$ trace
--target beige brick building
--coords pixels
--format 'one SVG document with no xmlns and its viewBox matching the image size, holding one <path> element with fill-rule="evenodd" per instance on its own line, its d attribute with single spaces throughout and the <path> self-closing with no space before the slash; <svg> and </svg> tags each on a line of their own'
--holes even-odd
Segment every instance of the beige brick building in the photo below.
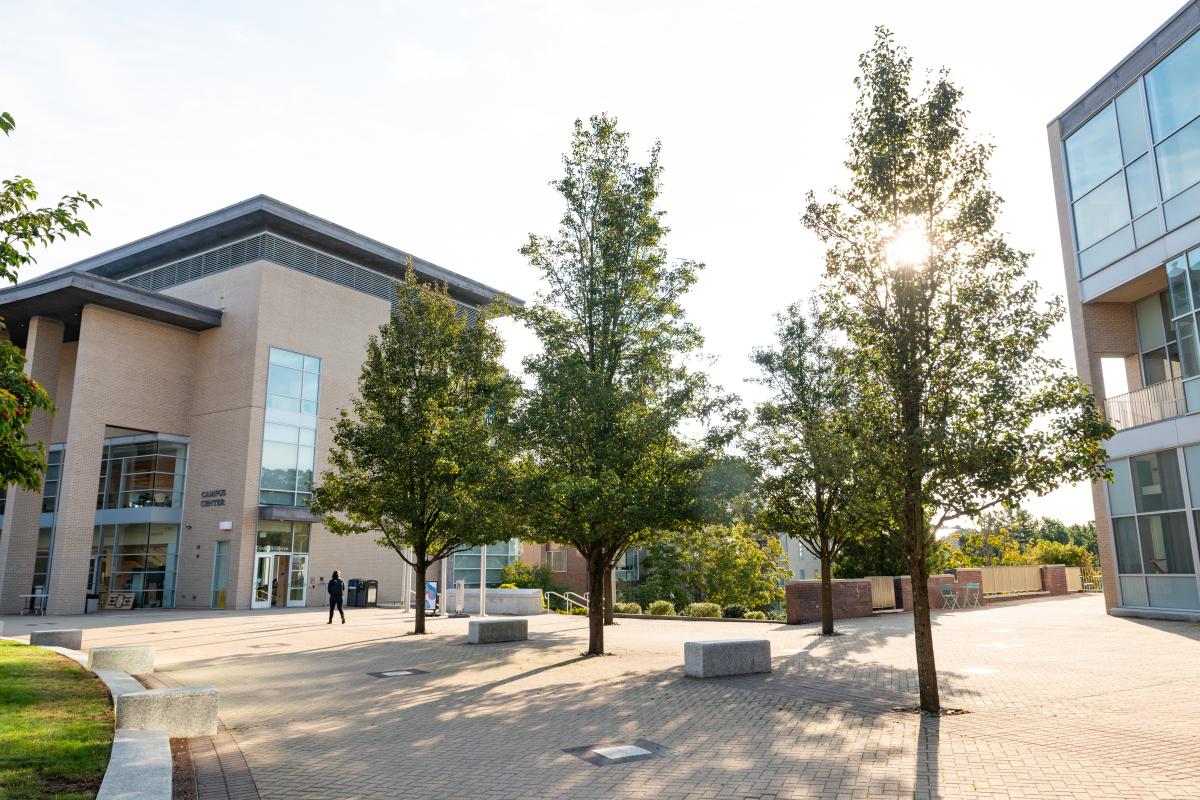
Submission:
<svg viewBox="0 0 1200 800">
<path fill-rule="evenodd" d="M 367 339 L 386 321 L 408 254 L 262 195 L 0 292 L 0 312 L 14 341 L 26 352 L 28 373 L 52 394 L 58 413 L 35 418 L 29 436 L 47 441 L 51 449 L 44 491 L 8 490 L 0 536 L 0 614 L 44 603 L 50 613 L 82 613 L 89 595 L 101 606 L 123 601 L 135 607 L 264 608 L 324 604 L 329 575 L 378 580 L 378 601 L 391 603 L 421 595 L 399 558 L 366 535 L 343 538 L 328 534 L 307 509 L 313 480 L 325 467 L 333 423 L 354 394 Z M 413 261 L 420 277 L 448 284 L 451 295 L 469 316 L 499 294 L 492 288 L 417 258 Z M 514 541 L 488 547 L 487 580 L 494 585 L 508 560 L 550 561 L 539 547 Z M 460 554 L 428 577 L 443 587 L 457 579 L 478 587 L 481 564 L 478 550 Z"/>
<path fill-rule="evenodd" d="M 1107 608 L 1117 615 L 1200 618 L 1200 388 L 1200 71 L 1200 2 L 1192 0 L 1051 123 L 1048 132 L 1078 373 L 1093 386 L 1117 434 L 1106 444 L 1115 481 L 1095 484 L 1092 490 Z"/>
</svg>

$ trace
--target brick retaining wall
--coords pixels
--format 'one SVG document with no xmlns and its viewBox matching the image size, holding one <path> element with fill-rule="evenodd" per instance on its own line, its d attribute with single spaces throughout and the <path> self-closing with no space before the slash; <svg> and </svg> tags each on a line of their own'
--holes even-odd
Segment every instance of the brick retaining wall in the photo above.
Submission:
<svg viewBox="0 0 1200 800">
<path fill-rule="evenodd" d="M 857 617 L 870 617 L 872 613 L 871 581 L 856 579 L 833 579 L 832 584 L 833 606 L 833 615 L 836 620 Z M 785 587 L 785 592 L 788 624 L 797 624 L 821 621 L 821 583 L 818 579 L 788 582 Z"/>
</svg>

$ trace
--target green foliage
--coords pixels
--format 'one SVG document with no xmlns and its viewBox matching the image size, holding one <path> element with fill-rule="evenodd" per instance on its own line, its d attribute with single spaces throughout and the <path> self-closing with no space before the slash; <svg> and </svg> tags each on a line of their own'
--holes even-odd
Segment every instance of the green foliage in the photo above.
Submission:
<svg viewBox="0 0 1200 800">
<path fill-rule="evenodd" d="M 766 618 L 775 621 L 786 621 L 786 612 L 779 609 L 771 609 L 766 612 Z"/>
<path fill-rule="evenodd" d="M 675 616 L 676 612 L 674 604 L 667 600 L 658 600 L 651 603 L 645 612 L 649 615 L 660 616 Z"/>
<path fill-rule="evenodd" d="M 721 617 L 721 608 L 717 603 L 699 602 L 691 603 L 684 610 L 683 615 L 691 617 Z"/>
<path fill-rule="evenodd" d="M 627 136 L 609 116 L 595 116 L 586 124 L 577 119 L 562 178 L 552 183 L 566 204 L 556 235 L 531 236 L 521 252 L 538 271 L 549 289 L 517 314 L 540 339 L 541 350 L 523 361 L 531 385 L 520 408 L 518 430 L 523 449 L 515 494 L 524 515 L 528 538 L 573 544 L 589 563 L 589 591 L 598 598 L 606 575 L 623 552 L 656 531 L 673 529 L 697 519 L 702 510 L 697 487 L 709 464 L 715 434 L 702 443 L 686 440 L 679 432 L 685 422 L 701 420 L 719 409 L 704 375 L 686 367 L 687 357 L 702 344 L 698 331 L 685 321 L 681 298 L 694 282 L 701 265 L 690 261 L 670 263 L 663 242 L 662 211 L 656 208 L 661 175 L 657 143 L 644 165 L 631 161 Z M 603 607 L 594 602 L 588 653 L 603 653 Z"/>
<path fill-rule="evenodd" d="M 0 181 L 0 280 L 17 283 L 19 269 L 37 262 L 33 252 L 38 246 L 47 246 L 58 240 L 91 233 L 79 214 L 82 210 L 100 205 L 99 200 L 80 193 L 64 196 L 55 206 L 35 207 L 39 194 L 33 182 L 27 178 L 18 176 Z M 16 485 L 30 491 L 40 491 L 45 467 L 45 445 L 42 441 L 28 442 L 25 431 L 35 409 L 54 414 L 54 406 L 47 392 L 24 373 L 24 357 L 18 348 L 5 338 L 0 344 L 0 490 L 9 485 Z M 15 129 L 15 121 L 9 112 L 0 112 L 0 131 L 7 136 Z"/>
<path fill-rule="evenodd" d="M 515 589 L 520 588 L 516 584 L 512 583 L 501 583 L 498 588 L 501 589 Z"/>
<path fill-rule="evenodd" d="M 646 578 L 642 587 L 648 595 L 657 598 L 670 598 L 675 605 L 682 607 L 694 602 L 711 602 L 719 605 L 740 604 L 750 608 L 766 609 L 783 598 L 782 584 L 791 575 L 785 552 L 776 536 L 764 535 L 747 525 L 708 525 L 697 531 L 685 531 L 668 534 L 650 547 L 646 560 Z"/>
<path fill-rule="evenodd" d="M 519 386 L 502 366 L 503 341 L 485 318 L 471 325 L 443 287 L 420 284 L 411 266 L 397 288 L 397 304 L 388 322 L 369 341 L 352 413 L 343 412 L 336 425 L 327 470 L 314 490 L 313 508 L 331 532 L 341 535 L 375 532 L 379 545 L 392 549 L 423 578 L 428 565 L 460 549 L 508 538 L 516 531 L 506 513 L 506 494 L 511 490 L 509 418 Z M 424 608 L 417 604 L 417 632 L 424 632 Z"/>
<path fill-rule="evenodd" d="M 991 146 L 970 139 L 961 92 L 944 70 L 931 76 L 919 93 L 912 92 L 912 60 L 881 27 L 873 47 L 860 58 L 859 95 L 848 139 L 849 185 L 821 203 L 810 193 L 803 222 L 826 244 L 825 305 L 851 351 L 855 382 L 868 400 L 860 411 L 860 424 L 877 439 L 886 473 L 902 477 L 892 486 L 892 519 L 906 547 L 915 585 L 925 583 L 927 550 L 942 522 L 1050 491 L 1063 483 L 1105 478 L 1103 441 L 1114 432 L 1101 416 L 1090 388 L 1060 362 L 1045 355 L 1042 348 L 1064 312 L 1060 299 L 1042 305 L 1038 285 L 1027 278 L 1029 255 L 1010 246 L 995 226 L 1002 202 L 989 185 Z M 918 591 L 914 619 L 921 707 L 930 712 L 940 708 L 928 605 Z"/>
<path fill-rule="evenodd" d="M 745 611 L 744 618 L 750 620 L 767 620 L 766 612 L 756 610 Z"/>
<path fill-rule="evenodd" d="M 1080 567 L 1089 572 L 1093 567 L 1091 555 L 1085 547 L 1048 540 L 1036 540 L 1027 550 L 1026 555 L 1030 563 L 1041 564 L 1062 564 L 1068 566 Z"/>
<path fill-rule="evenodd" d="M 621 614 L 634 614 L 639 615 L 643 613 L 642 606 L 635 602 L 616 602 L 614 605 L 614 612 Z"/>
<path fill-rule="evenodd" d="M 578 616 L 587 616 L 589 612 L 588 613 L 588 609 L 578 606 L 572 606 L 569 611 L 569 615 Z"/>
<path fill-rule="evenodd" d="M 562 592 L 564 587 L 555 581 L 553 572 L 547 564 L 533 566 L 519 560 L 504 565 L 501 571 L 500 578 L 502 582 L 514 584 L 516 588 L 537 588 L 545 592 L 549 591 Z"/>
<path fill-rule="evenodd" d="M 746 608 L 740 605 L 732 604 L 724 607 L 721 614 L 723 618 L 739 619 L 744 618 L 746 614 Z"/>
</svg>

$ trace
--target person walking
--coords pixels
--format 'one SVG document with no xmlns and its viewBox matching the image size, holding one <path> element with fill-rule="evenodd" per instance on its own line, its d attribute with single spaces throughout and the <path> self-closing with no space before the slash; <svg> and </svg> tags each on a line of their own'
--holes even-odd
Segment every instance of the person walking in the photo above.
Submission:
<svg viewBox="0 0 1200 800">
<path fill-rule="evenodd" d="M 340 615 L 342 624 L 346 623 L 343 605 L 343 597 L 345 586 L 344 582 L 340 577 L 340 571 L 334 570 L 327 587 L 329 598 L 329 619 L 327 624 L 332 624 L 335 607 Z"/>
</svg>

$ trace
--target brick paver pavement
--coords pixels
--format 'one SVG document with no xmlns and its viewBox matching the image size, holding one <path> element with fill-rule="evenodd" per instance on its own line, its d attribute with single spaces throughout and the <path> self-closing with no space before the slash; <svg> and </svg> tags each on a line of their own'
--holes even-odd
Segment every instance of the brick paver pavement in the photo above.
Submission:
<svg viewBox="0 0 1200 800">
<path fill-rule="evenodd" d="M 606 633 L 611 657 L 582 659 L 586 620 L 552 615 L 530 618 L 530 642 L 475 646 L 465 644 L 466 620 L 434 619 L 426 637 L 405 636 L 412 617 L 389 609 L 350 610 L 348 624 L 327 626 L 320 610 L 260 612 L 161 612 L 64 618 L 60 622 L 85 628 L 84 647 L 153 642 L 165 680 L 218 686 L 227 745 L 240 747 L 260 797 L 271 800 L 342 797 L 414 799 L 649 798 L 653 800 L 702 800 L 812 798 L 1200 798 L 1200 625 L 1128 620 L 1105 616 L 1100 598 L 1077 596 L 939 613 L 934 621 L 943 702 L 971 713 L 932 720 L 891 709 L 916 703 L 911 617 L 894 613 L 840 624 L 843 636 L 823 640 L 811 626 L 626 620 Z M 774 673 L 701 681 L 682 676 L 682 643 L 688 639 L 763 637 L 772 641 Z M 643 738 L 666 748 L 649 760 L 595 766 L 563 750 L 579 746 L 629 744 Z M 426 674 L 377 679 L 367 673 L 420 669 Z M 9 618 L 6 630 L 18 636 L 29 618 Z"/>
</svg>

